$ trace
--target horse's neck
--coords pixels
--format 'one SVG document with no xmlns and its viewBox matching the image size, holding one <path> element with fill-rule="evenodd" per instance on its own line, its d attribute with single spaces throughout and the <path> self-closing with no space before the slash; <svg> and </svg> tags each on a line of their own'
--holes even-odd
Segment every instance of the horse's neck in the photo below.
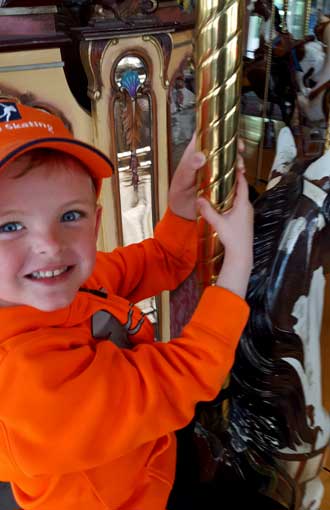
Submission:
<svg viewBox="0 0 330 510">
<path fill-rule="evenodd" d="M 292 330 L 301 340 L 304 352 L 304 367 L 300 366 L 299 362 L 293 358 L 289 363 L 293 365 L 300 376 L 304 390 L 307 405 L 313 405 L 315 410 L 315 421 L 324 425 L 328 435 L 329 433 L 329 418 L 325 416 L 322 404 L 320 341 L 323 311 L 325 284 L 324 268 L 318 260 L 318 249 L 313 245 L 317 242 L 315 239 L 323 225 L 324 220 L 322 215 L 308 217 L 303 214 L 299 215 L 298 208 L 296 217 L 289 220 L 278 249 L 278 258 L 273 269 L 272 287 L 268 290 L 269 302 L 269 308 L 273 310 L 272 314 L 275 320 L 274 326 L 282 331 L 290 327 L 290 317 L 294 319 Z M 301 278 L 297 279 L 297 265 L 304 268 Z M 295 299 L 287 297 L 296 295 Z M 305 193 L 305 180 L 304 182 L 304 195 Z"/>
<path fill-rule="evenodd" d="M 322 384 L 320 342 L 324 300 L 325 278 L 322 266 L 317 267 L 308 275 L 307 266 L 305 277 L 310 278 L 310 283 L 307 291 L 304 282 L 304 277 L 298 280 L 293 269 L 294 255 L 298 248 L 293 247 L 295 238 L 298 239 L 307 226 L 302 223 L 291 226 L 278 249 L 283 250 L 288 256 L 283 257 L 281 266 L 275 268 L 277 274 L 282 275 L 273 281 L 276 298 L 274 303 L 269 305 L 274 327 L 281 332 L 290 330 L 300 338 L 303 351 L 303 364 L 294 356 L 284 356 L 283 360 L 294 368 L 299 377 L 303 390 L 306 406 L 313 409 L 314 426 L 321 426 L 321 431 L 317 436 L 315 449 L 321 448 L 328 442 L 330 434 L 330 424 L 328 412 L 324 409 L 322 399 Z M 298 294 L 294 301 L 288 300 L 288 296 L 292 296 L 293 289 Z M 308 253 L 312 239 L 306 240 L 306 258 Z M 304 443 L 297 447 L 297 452 L 305 451 L 306 446 Z M 301 292 L 297 288 L 299 281 L 302 285 Z M 289 325 L 293 318 L 293 326 Z M 269 289 L 267 294 L 271 296 Z"/>
<path fill-rule="evenodd" d="M 273 28 L 272 30 L 271 19 L 271 18 L 266 21 L 263 22 L 261 26 L 261 35 L 263 35 L 266 43 L 269 43 L 270 39 L 272 39 L 272 41 L 279 35 L 279 31 L 278 33 L 273 26 Z"/>
</svg>

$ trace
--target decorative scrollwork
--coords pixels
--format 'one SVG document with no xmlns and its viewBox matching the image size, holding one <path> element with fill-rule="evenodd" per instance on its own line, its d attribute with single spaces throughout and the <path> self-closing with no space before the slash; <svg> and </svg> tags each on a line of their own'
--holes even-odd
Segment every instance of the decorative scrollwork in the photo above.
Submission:
<svg viewBox="0 0 330 510">
<path fill-rule="evenodd" d="M 127 18 L 138 15 L 149 14 L 155 12 L 158 7 L 158 0 L 98 0 L 93 3 L 109 11 L 111 11 L 118 20 L 123 21 Z"/>
</svg>

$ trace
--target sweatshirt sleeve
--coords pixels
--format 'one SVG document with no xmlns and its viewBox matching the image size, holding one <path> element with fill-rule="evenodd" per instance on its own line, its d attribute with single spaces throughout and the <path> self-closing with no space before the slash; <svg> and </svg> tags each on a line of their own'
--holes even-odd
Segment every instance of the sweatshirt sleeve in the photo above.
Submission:
<svg viewBox="0 0 330 510">
<path fill-rule="evenodd" d="M 168 209 L 163 218 L 156 226 L 153 238 L 147 239 L 140 243 L 132 244 L 122 248 L 118 248 L 109 254 L 105 253 L 99 253 L 95 270 L 91 282 L 93 286 L 98 285 L 110 289 L 114 293 L 135 303 L 141 300 L 158 294 L 164 290 L 171 290 L 175 288 L 191 273 L 195 266 L 197 254 L 197 226 L 195 221 L 190 221 L 177 216 Z M 90 281 L 85 284 L 88 287 Z"/>
<path fill-rule="evenodd" d="M 225 289 L 211 287 L 206 289 L 192 318 L 180 337 L 167 343 L 141 344 L 131 350 L 119 349 L 109 341 L 101 341 L 93 345 L 80 345 L 72 340 L 72 328 L 66 333 L 61 330 L 51 338 L 51 330 L 38 332 L 38 337 L 25 342 L 8 353 L 1 363 L 1 401 L 0 420 L 4 424 L 9 455 L 12 462 L 29 475 L 60 474 L 88 469 L 108 463 L 146 443 L 184 426 L 192 419 L 196 403 L 213 399 L 220 389 L 233 363 L 235 350 L 249 313 L 246 302 Z M 68 349 L 63 348 L 63 339 L 67 337 Z"/>
</svg>

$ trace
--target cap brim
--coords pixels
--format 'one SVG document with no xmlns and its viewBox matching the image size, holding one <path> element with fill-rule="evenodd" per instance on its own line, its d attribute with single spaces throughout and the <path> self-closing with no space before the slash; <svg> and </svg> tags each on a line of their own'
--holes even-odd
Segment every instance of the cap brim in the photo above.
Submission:
<svg viewBox="0 0 330 510">
<path fill-rule="evenodd" d="M 91 145 L 75 139 L 61 138 L 53 138 L 44 138 L 32 140 L 21 145 L 17 146 L 10 151 L 6 151 L 6 156 L 2 159 L 0 155 L 0 169 L 2 169 L 20 156 L 34 149 L 41 148 L 47 148 L 57 150 L 73 156 L 83 164 L 88 170 L 93 179 L 97 181 L 100 188 L 101 184 L 101 179 L 106 178 L 111 176 L 113 172 L 113 166 L 111 160 L 100 151 Z M 97 195 L 100 190 L 97 188 Z"/>
</svg>

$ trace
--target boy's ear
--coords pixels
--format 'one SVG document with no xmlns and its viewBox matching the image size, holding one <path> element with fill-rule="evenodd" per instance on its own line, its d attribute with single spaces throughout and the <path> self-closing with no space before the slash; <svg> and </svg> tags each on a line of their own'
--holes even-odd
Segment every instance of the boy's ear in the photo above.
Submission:
<svg viewBox="0 0 330 510">
<path fill-rule="evenodd" d="M 101 224 L 102 216 L 102 207 L 101 205 L 97 205 L 96 208 L 96 217 L 95 230 L 95 234 L 96 238 L 98 237 L 99 229 Z"/>
</svg>

